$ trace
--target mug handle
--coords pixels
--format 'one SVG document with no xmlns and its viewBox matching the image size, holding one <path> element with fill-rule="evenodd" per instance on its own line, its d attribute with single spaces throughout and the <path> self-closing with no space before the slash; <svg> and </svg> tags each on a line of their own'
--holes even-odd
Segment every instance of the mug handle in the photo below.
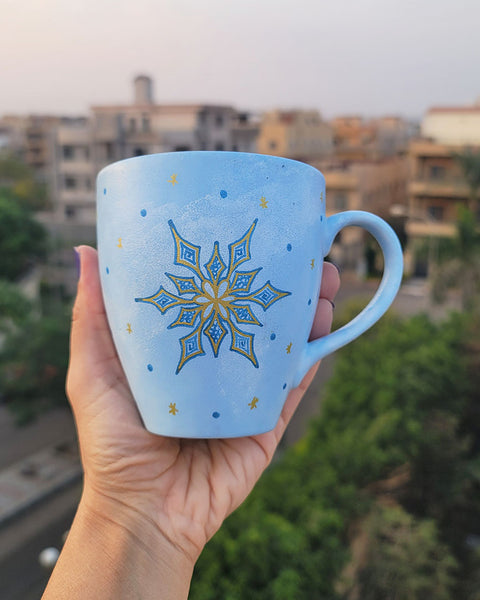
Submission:
<svg viewBox="0 0 480 600">
<path fill-rule="evenodd" d="M 324 240 L 323 256 L 327 256 L 335 237 L 341 229 L 347 226 L 360 226 L 367 230 L 378 241 L 384 256 L 384 273 L 377 292 L 367 306 L 351 321 L 339 329 L 317 340 L 307 343 L 302 353 L 295 381 L 294 387 L 298 386 L 309 369 L 322 358 L 345 345 L 362 334 L 374 324 L 388 309 L 396 296 L 402 280 L 403 272 L 403 256 L 401 247 L 398 239 L 392 228 L 382 219 L 370 213 L 362 211 L 346 211 L 328 217 L 326 221 L 326 232 Z"/>
</svg>

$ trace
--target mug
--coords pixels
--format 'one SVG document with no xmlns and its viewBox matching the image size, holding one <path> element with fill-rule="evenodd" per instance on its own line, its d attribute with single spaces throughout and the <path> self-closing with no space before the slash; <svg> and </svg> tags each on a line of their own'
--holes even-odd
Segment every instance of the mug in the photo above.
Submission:
<svg viewBox="0 0 480 600">
<path fill-rule="evenodd" d="M 186 438 L 224 438 L 259 434 L 274 429 L 289 391 L 298 385 L 309 369 L 321 358 L 356 338 L 381 317 L 396 296 L 403 274 L 402 250 L 394 232 L 381 218 L 363 211 L 349 211 L 326 217 L 324 177 L 318 170 L 304 163 L 278 157 L 246 153 L 195 151 L 147 155 L 120 161 L 104 168 L 97 177 L 97 236 L 102 289 L 108 320 L 116 348 L 145 427 L 155 434 Z M 323 261 L 340 229 L 353 224 L 364 228 L 376 238 L 384 254 L 384 274 L 377 293 L 363 311 L 344 327 L 318 340 L 308 342 L 320 289 Z"/>
</svg>

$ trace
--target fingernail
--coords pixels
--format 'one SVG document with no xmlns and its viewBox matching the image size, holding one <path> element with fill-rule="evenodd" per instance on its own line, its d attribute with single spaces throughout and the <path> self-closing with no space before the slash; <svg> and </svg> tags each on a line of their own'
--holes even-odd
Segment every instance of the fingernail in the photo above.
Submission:
<svg viewBox="0 0 480 600">
<path fill-rule="evenodd" d="M 81 267 L 80 254 L 77 247 L 74 247 L 73 250 L 74 250 L 75 262 L 76 269 L 77 281 L 80 277 L 80 271 Z"/>
<path fill-rule="evenodd" d="M 331 263 L 337 270 L 340 275 L 341 271 L 341 270 L 338 264 L 337 264 L 333 261 L 329 259 L 327 259 L 329 263 Z"/>
</svg>

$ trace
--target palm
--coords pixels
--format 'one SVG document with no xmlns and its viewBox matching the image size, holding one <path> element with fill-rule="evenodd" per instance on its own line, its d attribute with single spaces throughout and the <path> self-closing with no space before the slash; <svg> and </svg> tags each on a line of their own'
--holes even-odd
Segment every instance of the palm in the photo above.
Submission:
<svg viewBox="0 0 480 600">
<path fill-rule="evenodd" d="M 149 433 L 143 426 L 112 342 L 102 302 L 94 251 L 84 248 L 82 256 L 82 280 L 74 315 L 71 358 L 67 387 L 77 422 L 86 478 L 90 486 L 104 497 L 118 500 L 155 519 L 157 526 L 179 547 L 190 547 L 190 551 L 199 552 L 225 519 L 246 497 L 270 461 L 287 424 L 314 373 L 310 372 L 300 386 L 290 394 L 276 428 L 265 434 L 241 438 L 201 440 L 190 440 L 162 437 Z M 317 334 L 330 328 L 331 308 L 329 304 L 326 319 L 319 325 Z M 338 277 L 331 274 L 332 298 L 338 287 Z"/>
</svg>

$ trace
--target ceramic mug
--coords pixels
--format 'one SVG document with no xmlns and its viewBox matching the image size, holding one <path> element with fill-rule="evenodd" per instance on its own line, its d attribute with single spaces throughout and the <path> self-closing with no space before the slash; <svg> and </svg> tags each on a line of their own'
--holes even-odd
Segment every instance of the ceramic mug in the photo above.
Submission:
<svg viewBox="0 0 480 600">
<path fill-rule="evenodd" d="M 288 393 L 318 360 L 356 338 L 380 318 L 396 296 L 403 273 L 402 251 L 396 235 L 383 220 L 367 212 L 349 211 L 326 217 L 324 176 L 308 164 L 278 157 L 234 152 L 178 152 L 135 157 L 109 165 L 99 173 L 97 183 L 97 235 L 102 288 L 109 323 L 117 351 L 146 428 L 155 434 L 194 438 L 222 438 L 257 434 L 274 429 Z M 384 275 L 376 295 L 356 318 L 340 329 L 316 341 L 308 342 L 319 294 L 323 262 L 337 233 L 349 224 L 363 227 L 375 237 L 383 251 L 385 262 Z"/>
</svg>

